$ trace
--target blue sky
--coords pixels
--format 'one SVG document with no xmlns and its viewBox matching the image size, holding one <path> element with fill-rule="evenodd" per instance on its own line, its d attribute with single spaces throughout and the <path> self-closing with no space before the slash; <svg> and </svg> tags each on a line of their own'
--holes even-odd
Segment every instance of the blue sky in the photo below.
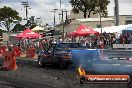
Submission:
<svg viewBox="0 0 132 88">
<path fill-rule="evenodd" d="M 59 3 L 60 0 L 0 0 L 1 1 L 0 6 L 1 7 L 5 6 L 3 5 L 9 6 L 14 9 L 18 11 L 21 17 L 25 18 L 25 11 L 22 5 L 21 4 L 22 1 L 28 1 L 29 3 L 30 5 L 31 3 L 31 9 L 29 11 L 29 16 L 28 14 L 29 18 L 31 16 L 35 16 L 37 18 L 41 17 L 42 18 L 42 22 L 43 24 L 48 23 L 52 24 L 53 22 L 53 13 L 51 12 L 50 11 L 55 8 L 59 9 L 60 6 Z M 119 7 L 119 9 L 120 15 L 132 15 L 132 10 L 131 12 L 132 4 L 132 0 L 118 0 L 119 4 L 120 9 Z M 71 5 L 69 4 L 69 0 L 62 0 L 62 7 L 63 9 L 67 9 L 69 12 L 71 9 Z M 114 0 L 110 0 L 111 3 L 108 6 L 108 11 L 109 15 L 113 15 L 115 13 L 113 12 L 114 6 Z M 56 18 L 59 19 L 59 15 L 58 17 L 59 10 L 56 14 Z"/>
</svg>

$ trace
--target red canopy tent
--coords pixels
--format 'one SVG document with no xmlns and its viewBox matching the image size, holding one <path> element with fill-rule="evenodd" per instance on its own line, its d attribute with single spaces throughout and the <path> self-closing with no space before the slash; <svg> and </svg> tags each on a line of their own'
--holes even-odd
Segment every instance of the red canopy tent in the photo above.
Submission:
<svg viewBox="0 0 132 88">
<path fill-rule="evenodd" d="M 17 35 L 16 34 L 16 38 L 25 38 L 34 39 L 40 37 L 41 35 L 37 33 L 33 32 L 29 29 L 24 30 L 22 33 L 21 33 Z"/>
<path fill-rule="evenodd" d="M 92 28 L 88 27 L 87 27 L 81 24 L 75 31 L 70 34 L 73 36 L 86 36 L 92 34 L 99 35 L 99 32 L 92 30 Z"/>
</svg>

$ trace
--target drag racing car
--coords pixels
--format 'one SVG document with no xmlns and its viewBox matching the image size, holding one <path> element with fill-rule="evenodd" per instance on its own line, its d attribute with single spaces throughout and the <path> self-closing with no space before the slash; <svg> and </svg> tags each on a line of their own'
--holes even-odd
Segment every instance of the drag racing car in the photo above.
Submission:
<svg viewBox="0 0 132 88">
<path fill-rule="evenodd" d="M 75 42 L 65 42 L 63 43 L 56 43 L 51 45 L 53 46 L 49 47 L 50 48 L 46 51 L 41 51 L 43 52 L 39 53 L 38 58 L 38 62 L 40 66 L 44 66 L 48 64 L 53 64 L 60 65 L 58 66 L 62 69 L 66 69 L 72 62 L 71 50 L 73 49 L 77 49 L 82 48 L 80 44 Z"/>
</svg>

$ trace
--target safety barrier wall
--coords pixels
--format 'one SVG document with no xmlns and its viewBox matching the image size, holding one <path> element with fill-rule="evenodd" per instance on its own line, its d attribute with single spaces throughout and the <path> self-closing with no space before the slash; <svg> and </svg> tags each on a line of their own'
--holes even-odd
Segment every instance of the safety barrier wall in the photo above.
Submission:
<svg viewBox="0 0 132 88">
<path fill-rule="evenodd" d="M 132 44 L 113 44 L 113 48 L 120 49 L 130 49 L 128 48 L 132 49 Z"/>
<path fill-rule="evenodd" d="M 125 59 L 132 59 L 132 50 L 103 50 L 103 53 L 102 53 L 105 58 L 108 58 L 106 57 L 111 58 Z M 101 49 L 100 51 L 102 51 Z"/>
</svg>

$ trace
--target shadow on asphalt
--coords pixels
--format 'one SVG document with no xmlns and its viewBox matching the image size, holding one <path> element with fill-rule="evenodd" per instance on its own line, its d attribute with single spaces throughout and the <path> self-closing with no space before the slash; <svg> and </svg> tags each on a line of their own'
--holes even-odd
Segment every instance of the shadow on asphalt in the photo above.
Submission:
<svg viewBox="0 0 132 88">
<path fill-rule="evenodd" d="M 60 67 L 56 65 L 53 65 L 49 64 L 45 66 L 39 66 L 37 65 L 28 67 L 31 68 L 42 69 L 42 68 L 45 69 L 56 70 L 60 70 L 61 72 L 62 68 L 61 70 Z"/>
</svg>

